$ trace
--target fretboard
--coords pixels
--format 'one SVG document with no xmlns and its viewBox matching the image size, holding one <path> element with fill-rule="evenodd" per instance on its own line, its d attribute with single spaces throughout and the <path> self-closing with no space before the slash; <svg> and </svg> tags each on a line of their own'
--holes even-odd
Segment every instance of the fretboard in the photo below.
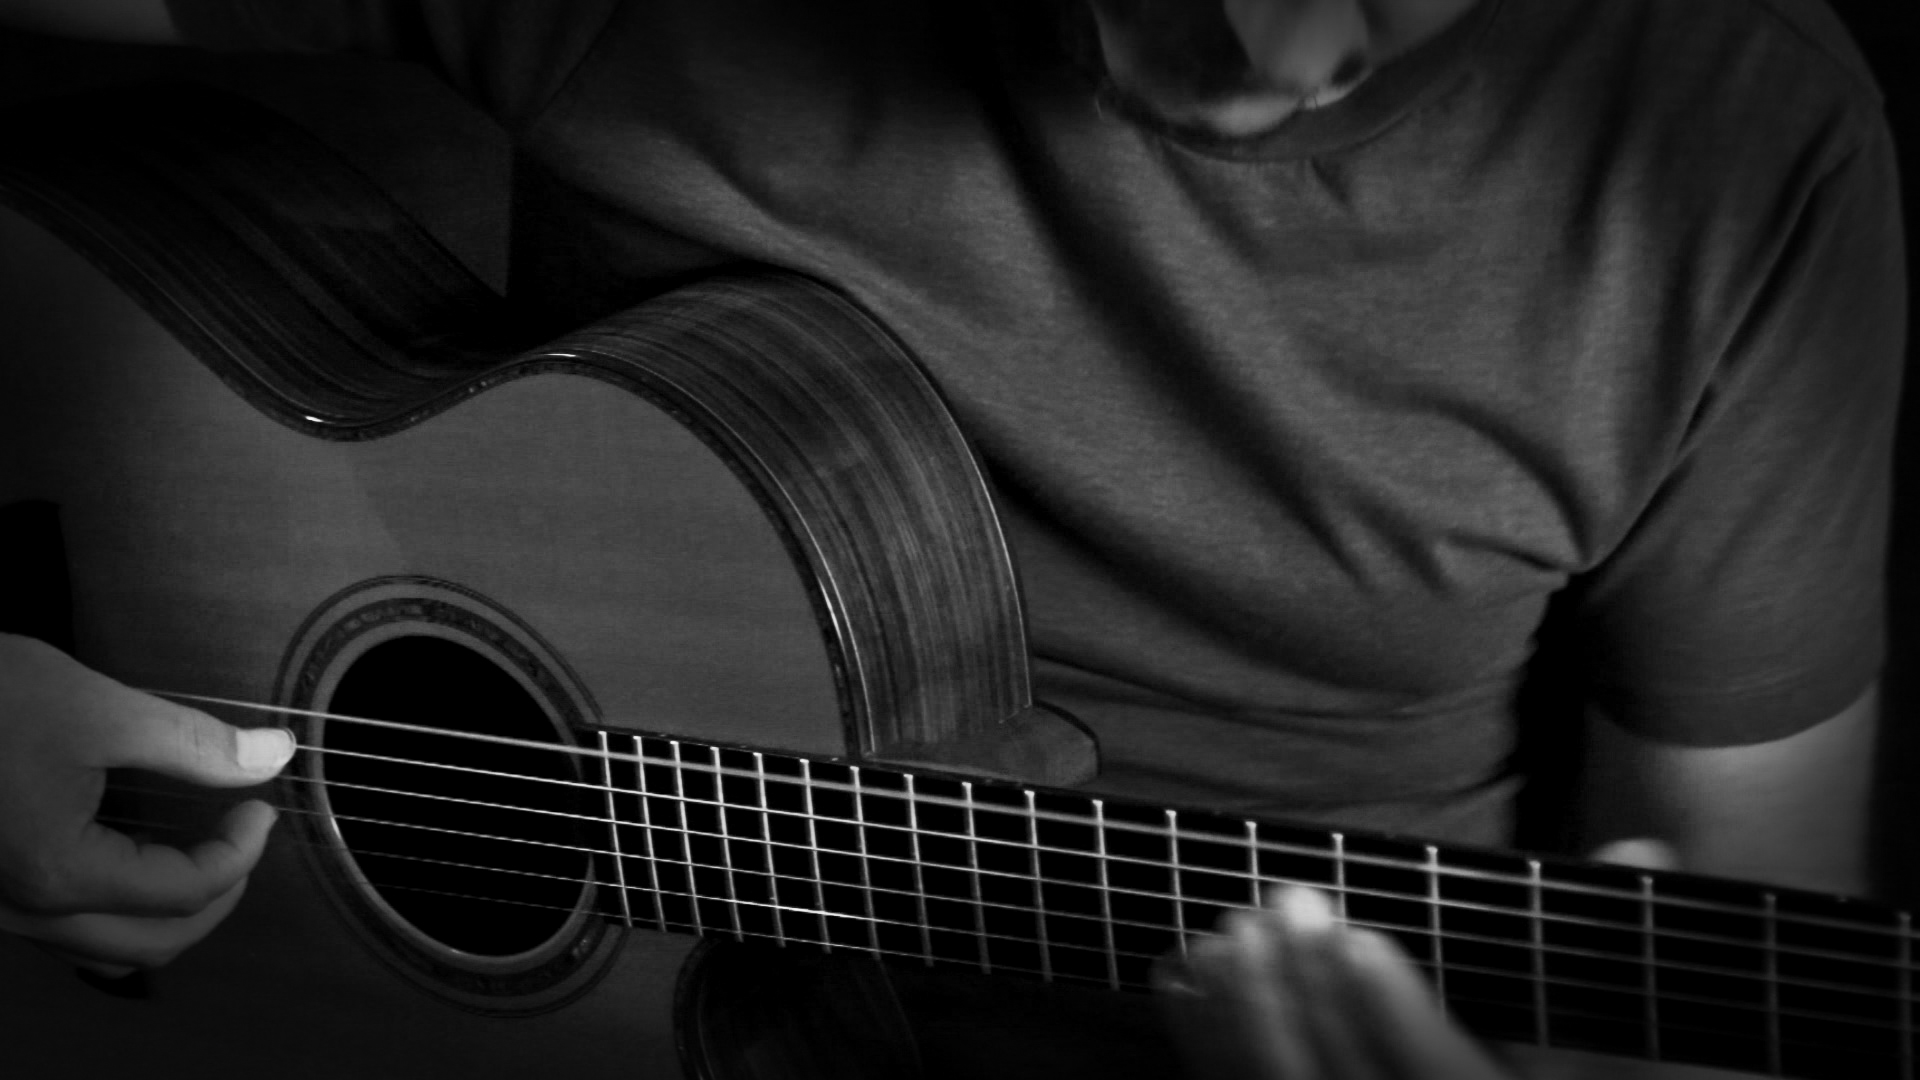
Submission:
<svg viewBox="0 0 1920 1080">
<path fill-rule="evenodd" d="M 1038 788 L 606 732 L 588 768 L 604 767 L 554 819 L 571 830 L 543 843 L 558 860 L 527 876 L 571 880 L 568 858 L 590 861 L 601 914 L 636 928 L 871 953 L 901 962 L 1135 991 L 1148 988 L 1153 961 L 1282 882 L 1319 886 L 1350 922 L 1390 932 L 1431 980 L 1456 1017 L 1484 1037 L 1801 1077 L 1914 1078 L 1913 936 L 1907 914 L 1852 900 L 1745 884 L 1301 826 Z"/>
</svg>

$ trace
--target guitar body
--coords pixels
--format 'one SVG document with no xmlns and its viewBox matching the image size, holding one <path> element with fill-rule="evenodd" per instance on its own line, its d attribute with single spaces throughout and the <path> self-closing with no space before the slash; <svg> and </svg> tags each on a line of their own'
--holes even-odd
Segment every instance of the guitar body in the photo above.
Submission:
<svg viewBox="0 0 1920 1080">
<path fill-rule="evenodd" d="M 553 635 L 609 713 L 660 718 L 658 667 L 618 627 L 641 627 L 662 641 L 697 643 L 685 620 L 622 618 L 622 604 L 687 588 L 665 580 L 659 551 L 636 551 L 660 502 L 606 496 L 651 466 L 708 466 L 702 479 L 739 494 L 703 527 L 737 555 L 715 584 L 773 663 L 753 675 L 762 693 L 791 695 L 792 712 L 740 709 L 736 739 L 793 738 L 818 750 L 841 737 L 831 673 L 791 564 L 756 506 L 699 444 L 634 397 L 583 378 L 525 379 L 389 439 L 335 443 L 300 434 L 252 409 L 88 263 L 11 213 L 0 219 L 0 281 L 9 362 L 0 366 L 0 401 L 6 401 L 0 503 L 41 498 L 58 504 L 71 570 L 78 655 L 128 684 L 270 702 L 284 649 L 313 608 L 343 586 L 395 573 L 427 574 L 471 587 Z M 690 940 L 635 932 L 606 976 L 609 990 L 575 1007 L 506 1023 L 445 1006 L 397 978 L 355 939 L 310 880 L 286 822 L 230 923 L 158 978 L 149 1001 L 114 1000 L 76 980 L 62 963 L 6 938 L 0 993 L 13 1076 L 120 1075 L 136 1062 L 145 1075 L 420 1076 L 443 1072 L 502 1076 L 561 1070 L 577 1076 L 677 1075 L 670 1018 L 673 978 Z"/>
<path fill-rule="evenodd" d="M 843 735 L 833 675 L 807 595 L 766 515 L 714 454 L 656 407 L 604 382 L 568 374 L 516 380 L 385 439 L 329 442 L 292 430 L 249 405 L 87 263 L 37 227 L 10 213 L 0 220 L 0 320 L 7 328 L 0 503 L 39 498 L 58 504 L 71 572 L 78 655 L 130 685 L 271 702 L 284 653 L 305 618 L 341 588 L 391 575 L 423 575 L 469 588 L 538 630 L 569 663 L 607 718 L 643 718 L 653 730 L 698 730 L 728 740 L 836 753 Z M 158 978 L 150 1001 L 115 1001 L 75 980 L 62 964 L 8 938 L 0 991 L 13 1076 L 118 1075 L 135 1057 L 150 1075 L 236 1075 L 264 1066 L 283 1076 L 527 1075 L 557 1069 L 574 1076 L 677 1076 L 670 1015 L 674 976 L 691 940 L 634 931 L 605 976 L 608 986 L 574 1007 L 504 1023 L 436 1002 L 380 964 L 312 886 L 286 822 L 230 924 Z"/>
<path fill-rule="evenodd" d="M 0 996 L 10 1076 L 172 1075 L 680 1077 L 684 1067 L 674 1003 L 695 940 L 644 929 L 593 878 L 607 872 L 609 834 L 565 833 L 554 885 L 523 908 L 408 907 L 363 887 L 382 840 L 340 834 L 351 804 L 319 794 L 371 750 L 340 723 L 243 704 L 319 711 L 354 700 L 361 714 L 593 751 L 626 729 L 838 758 L 874 753 L 1069 781 L 1091 770 L 1079 733 L 1026 709 L 1025 654 L 1010 567 L 972 458 L 912 363 L 852 305 L 817 285 L 781 277 L 725 282 L 535 348 L 482 289 L 347 171 L 254 111 L 193 92 L 183 101 L 106 101 L 90 119 L 50 118 L 0 170 L 0 214 L 0 489 L 8 628 L 52 627 L 85 663 L 137 688 L 243 703 L 203 706 L 237 724 L 291 723 L 309 748 L 281 785 L 289 807 L 236 915 L 131 1000 L 103 993 L 21 941 L 0 937 Z M 403 860 L 456 864 L 440 837 L 485 829 L 464 806 L 488 795 L 454 786 L 435 796 L 457 806 L 435 826 L 402 821 Z M 135 829 L 166 826 L 196 794 L 132 776 L 122 799 Z M 549 776 L 609 799 L 622 778 L 561 753 Z M 114 124 L 128 145 L 67 153 L 61 133 Z M 152 135 L 153 125 L 200 124 L 184 136 Z"/>
</svg>

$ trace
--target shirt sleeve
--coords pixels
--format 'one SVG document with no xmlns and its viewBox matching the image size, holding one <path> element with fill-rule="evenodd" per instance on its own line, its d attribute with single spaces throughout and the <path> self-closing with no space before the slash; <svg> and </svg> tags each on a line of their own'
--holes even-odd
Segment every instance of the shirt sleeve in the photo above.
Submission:
<svg viewBox="0 0 1920 1080">
<path fill-rule="evenodd" d="M 359 53 L 425 64 L 475 104 L 513 130 L 532 121 L 560 89 L 591 48 L 619 0 L 325 0 L 264 3 L 257 0 L 166 0 L 177 28 L 189 43 L 216 50 Z"/>
<path fill-rule="evenodd" d="M 1668 478 L 1618 547 L 1593 572 L 1573 584 L 1575 632 L 1589 699 L 1631 730 L 1664 742 L 1708 746 L 1762 742 L 1792 734 L 1843 710 L 1876 678 L 1886 650 L 1886 573 L 1894 433 L 1906 336 L 1906 274 L 1896 158 L 1887 125 L 1876 119 L 1813 187 L 1786 223 L 1787 232 L 1687 428 Z"/>
</svg>

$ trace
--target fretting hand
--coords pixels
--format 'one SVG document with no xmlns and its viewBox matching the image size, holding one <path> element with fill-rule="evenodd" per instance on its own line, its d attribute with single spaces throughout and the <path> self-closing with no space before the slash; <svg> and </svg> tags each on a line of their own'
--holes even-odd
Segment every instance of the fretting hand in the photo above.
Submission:
<svg viewBox="0 0 1920 1080">
<path fill-rule="evenodd" d="M 276 817 L 273 808 L 255 799 L 229 809 L 212 837 L 184 849 L 136 840 L 96 821 L 109 767 L 140 768 L 211 787 L 241 787 L 264 782 L 279 772 L 295 750 L 290 734 L 278 729 L 242 730 L 199 712 L 123 686 L 33 639 L 0 634 L 0 929 L 24 936 L 87 970 L 110 977 L 162 965 L 210 932 L 237 904 Z"/>
<path fill-rule="evenodd" d="M 1265 908 L 1229 913 L 1218 934 L 1198 937 L 1190 946 L 1184 970 L 1164 964 L 1159 987 L 1195 1076 L 1216 1080 L 1514 1080 L 1482 1046 L 1452 1023 L 1405 954 L 1384 934 L 1339 923 L 1321 891 L 1291 885 L 1272 892 Z"/>
<path fill-rule="evenodd" d="M 1447 1017 L 1434 993 L 1399 946 L 1383 933 L 1342 923 L 1322 891 L 1288 885 L 1271 891 L 1263 908 L 1229 913 L 1217 933 L 1192 940 L 1185 963 L 1169 958 L 1156 971 L 1157 988 L 1194 1076 L 1207 1080 L 1516 1080 L 1518 1075 Z M 1625 841 L 1599 851 L 1594 859 L 1647 867 L 1671 866 L 1672 852 L 1650 841 Z"/>
</svg>

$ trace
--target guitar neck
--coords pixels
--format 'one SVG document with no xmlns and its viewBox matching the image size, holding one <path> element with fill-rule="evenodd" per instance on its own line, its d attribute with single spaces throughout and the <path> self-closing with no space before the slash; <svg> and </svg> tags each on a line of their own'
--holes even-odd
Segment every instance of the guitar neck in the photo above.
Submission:
<svg viewBox="0 0 1920 1080">
<path fill-rule="evenodd" d="M 1486 1037 L 1795 1076 L 1913 1077 L 1912 935 L 1908 915 L 1857 901 L 1703 878 L 1336 832 L 1089 795 L 603 732 L 606 837 L 603 912 L 636 927 L 858 950 L 916 963 L 1134 991 L 1148 989 L 1153 960 L 1283 881 L 1322 887 L 1349 921 L 1392 933 L 1460 1019 Z"/>
</svg>

